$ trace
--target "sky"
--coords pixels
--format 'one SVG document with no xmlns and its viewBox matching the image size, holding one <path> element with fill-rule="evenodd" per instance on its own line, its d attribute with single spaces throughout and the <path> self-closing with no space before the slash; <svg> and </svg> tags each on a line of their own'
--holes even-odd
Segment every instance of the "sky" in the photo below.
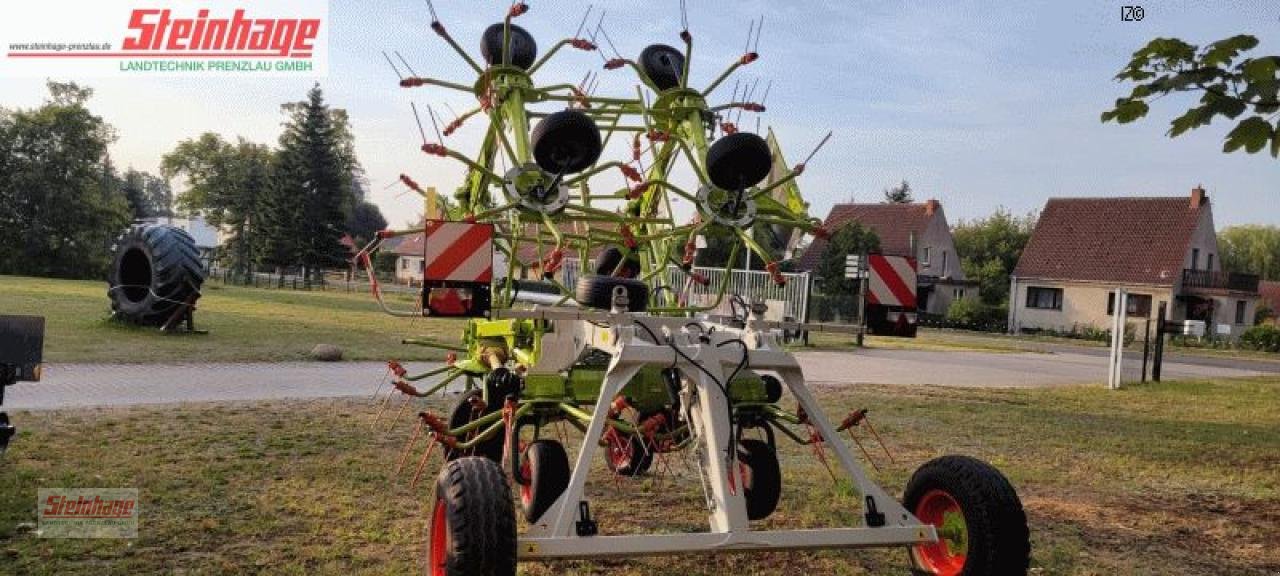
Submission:
<svg viewBox="0 0 1280 576">
<path fill-rule="evenodd" d="M 689 1 L 689 25 L 695 40 L 690 85 L 705 86 L 744 50 L 750 21 L 764 17 L 759 59 L 712 95 L 712 104 L 727 102 L 735 79 L 772 86 L 759 125 L 774 129 L 790 164 L 801 160 L 829 130 L 833 138 L 816 156 L 798 183 L 815 216 L 824 217 L 834 202 L 880 202 L 882 189 L 908 179 L 918 200 L 936 198 L 943 203 L 951 223 L 986 216 L 1001 206 L 1019 215 L 1041 209 L 1047 198 L 1070 196 L 1178 196 L 1202 184 L 1213 200 L 1217 227 L 1250 223 L 1280 225 L 1280 161 L 1266 155 L 1221 154 L 1222 139 L 1231 126 L 1223 121 L 1172 140 L 1165 136 L 1169 121 L 1195 102 L 1197 95 L 1172 95 L 1154 104 L 1148 118 L 1130 125 L 1101 124 L 1098 116 L 1130 88 L 1112 79 L 1134 51 L 1156 36 L 1174 36 L 1199 45 L 1244 32 L 1260 38 L 1259 54 L 1280 54 L 1280 2 L 1145 2 L 1142 22 L 1121 21 L 1120 2 L 921 2 Z M 475 75 L 428 27 L 430 19 L 424 0 L 391 0 L 375 2 L 331 2 L 329 76 L 321 78 L 70 78 L 96 89 L 90 108 L 114 126 L 119 138 L 110 149 L 115 164 L 157 173 L 161 157 L 180 142 L 208 131 L 274 145 L 284 118 L 278 105 L 301 99 L 317 80 L 331 105 L 348 111 L 373 198 L 393 225 L 405 224 L 421 212 L 421 201 L 394 183 L 400 172 L 447 192 L 456 188 L 463 174 L 458 162 L 424 155 L 409 104 L 462 111 L 475 106 L 474 96 L 441 88 L 402 89 L 380 52 L 400 51 L 418 74 L 471 84 Z M 633 59 L 648 43 L 680 44 L 679 1 L 594 1 L 592 21 L 604 10 L 604 29 L 622 54 Z M 634 96 L 636 80 L 627 70 L 602 71 L 600 55 L 567 49 L 536 74 L 538 85 L 579 82 L 589 69 L 601 71 L 600 95 Z M 479 60 L 479 33 L 505 13 L 507 1 L 435 0 L 436 11 L 453 36 Z M 531 10 L 516 22 L 533 33 L 542 49 L 574 33 L 588 3 L 564 0 L 528 0 Z M 46 97 L 43 79 L 0 79 L 0 107 L 37 107 Z M 474 119 L 444 144 L 464 152 L 477 150 L 485 125 Z M 744 114 L 739 126 L 754 131 L 756 115 Z M 622 159 L 627 151 L 614 145 L 605 156 Z"/>
</svg>

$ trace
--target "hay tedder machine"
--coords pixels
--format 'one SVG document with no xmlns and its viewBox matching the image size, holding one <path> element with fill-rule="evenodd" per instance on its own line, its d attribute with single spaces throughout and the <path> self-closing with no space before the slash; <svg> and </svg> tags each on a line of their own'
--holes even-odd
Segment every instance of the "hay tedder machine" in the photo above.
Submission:
<svg viewBox="0 0 1280 576">
<path fill-rule="evenodd" d="M 426 560 L 429 575 L 514 575 L 517 561 L 669 554 L 897 546 L 908 549 L 912 568 L 922 574 L 1019 574 L 1026 573 L 1030 546 L 1024 513 L 1011 484 L 993 467 L 968 457 L 946 456 L 925 464 L 912 476 L 902 504 L 872 480 L 840 434 L 870 427 L 863 409 L 837 422 L 829 420 L 806 385 L 801 367 L 779 340 L 792 325 L 764 320 L 764 305 L 727 294 L 727 273 L 711 301 L 689 299 L 693 284 L 710 284 L 691 269 L 700 236 L 731 245 L 729 262 L 748 249 L 778 283 L 785 280 L 754 229 L 825 234 L 798 193 L 776 194 L 804 171 L 805 163 L 770 177 L 774 156 L 763 138 L 735 127 L 731 112 L 764 112 L 764 105 L 737 91 L 723 105 L 710 102 L 727 78 L 759 57 L 749 38 L 747 50 L 703 89 L 689 83 L 693 38 L 685 24 L 680 48 L 654 43 L 633 59 L 605 56 L 597 38 L 612 44 L 602 27 L 557 42 L 540 57 L 534 37 L 514 22 L 530 8 L 519 1 L 482 35 L 480 62 L 453 40 L 428 1 L 432 29 L 477 74 L 473 83 L 452 82 L 410 74 L 399 79 L 404 88 L 431 87 L 470 93 L 478 103 L 440 129 L 433 111 L 434 143 L 418 121 L 425 155 L 464 163 L 467 173 L 443 219 L 428 219 L 421 229 L 383 232 L 356 256 L 368 270 L 375 298 L 392 315 L 468 318 L 461 346 L 417 338 L 406 342 L 448 349 L 446 365 L 416 374 L 393 360 L 375 421 L 397 423 L 411 401 L 463 388 L 449 415 L 420 411 L 396 465 L 418 482 L 434 452 L 446 461 L 436 478 Z M 693 461 L 710 529 L 695 533 L 614 534 L 594 516 L 584 489 L 597 453 L 619 480 L 656 471 L 676 452 Z M 775 446 L 781 437 L 833 453 L 829 468 L 847 478 L 862 505 L 860 526 L 819 529 L 755 530 L 751 522 L 769 517 L 779 505 L 783 479 Z M 423 288 L 415 308 L 399 309 L 383 299 L 370 256 L 392 237 L 423 235 Z M 636 78 L 635 95 L 597 97 L 590 75 L 580 83 L 545 84 L 535 80 L 546 62 L 565 48 L 601 53 L 605 69 Z M 463 154 L 443 141 L 469 121 L 488 124 L 477 153 Z M 569 287 L 555 273 L 573 258 L 594 263 Z M 631 152 L 620 159 L 601 158 L 615 137 Z M 676 197 L 689 203 L 693 217 L 681 222 L 671 204 Z M 544 290 L 535 296 L 520 273 L 532 274 Z M 624 185 L 600 190 L 611 171 Z M 567 430 L 577 430 L 576 454 L 570 455 Z M 672 285 L 670 269 L 684 269 L 683 284 Z M 401 175 L 404 186 L 425 194 L 411 176 Z M 518 536 L 517 509 L 527 525 Z M 714 312 L 729 302 L 731 314 Z"/>
</svg>

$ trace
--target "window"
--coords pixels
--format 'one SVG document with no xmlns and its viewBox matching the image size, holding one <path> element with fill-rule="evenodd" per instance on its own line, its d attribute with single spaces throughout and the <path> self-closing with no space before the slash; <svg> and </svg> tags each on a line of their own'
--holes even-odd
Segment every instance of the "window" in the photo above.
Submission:
<svg viewBox="0 0 1280 576">
<path fill-rule="evenodd" d="M 922 266 L 926 267 L 930 267 L 930 247 L 924 247 L 922 251 L 922 255 L 921 262 Z"/>
<path fill-rule="evenodd" d="M 953 291 L 953 299 L 963 299 L 965 296 L 965 290 L 961 288 L 954 288 Z"/>
<path fill-rule="evenodd" d="M 948 257 L 948 252 L 945 250 L 942 251 L 941 275 L 946 277 L 947 273 Z"/>
<path fill-rule="evenodd" d="M 1191 269 L 1194 270 L 1198 269 L 1199 265 L 1199 261 L 1200 251 L 1197 247 L 1192 249 L 1192 254 Z"/>
<path fill-rule="evenodd" d="M 1207 254 L 1207 259 L 1206 270 L 1212 271 L 1214 267 L 1214 254 L 1211 253 Z"/>
<path fill-rule="evenodd" d="M 1026 303 L 1026 308 L 1041 309 L 1048 309 L 1061 310 L 1063 298 L 1063 290 L 1060 288 L 1028 287 Z"/>
<path fill-rule="evenodd" d="M 1247 302 L 1243 300 L 1239 300 L 1236 302 L 1235 319 L 1235 324 L 1244 324 L 1246 315 Z"/>
<path fill-rule="evenodd" d="M 1130 294 L 1127 297 L 1126 315 L 1132 317 L 1139 317 L 1144 318 L 1149 317 L 1151 308 L 1152 297 L 1150 295 Z M 1107 315 L 1113 315 L 1114 312 L 1116 296 L 1114 292 L 1111 292 L 1108 298 Z"/>
<path fill-rule="evenodd" d="M 425 269 L 425 260 L 419 260 L 418 263 L 419 273 L 424 273 Z"/>
<path fill-rule="evenodd" d="M 407 270 L 408 268 L 408 260 L 403 258 L 402 258 L 400 262 L 401 262 L 401 269 L 403 270 Z"/>
</svg>

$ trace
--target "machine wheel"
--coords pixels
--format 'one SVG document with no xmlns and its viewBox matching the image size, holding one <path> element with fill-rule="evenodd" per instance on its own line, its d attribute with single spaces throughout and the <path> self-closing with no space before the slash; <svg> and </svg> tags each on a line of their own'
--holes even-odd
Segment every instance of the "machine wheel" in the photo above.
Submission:
<svg viewBox="0 0 1280 576">
<path fill-rule="evenodd" d="M 660 91 L 664 91 L 679 86 L 685 63 L 684 55 L 677 49 L 668 45 L 660 44 L 654 44 L 647 47 L 641 52 L 638 65 Z"/>
<path fill-rule="evenodd" d="M 530 141 L 536 163 L 543 170 L 550 173 L 564 175 L 579 172 L 593 165 L 600 157 L 603 147 L 598 127 L 592 119 L 582 112 L 575 110 L 564 110 L 550 114 L 542 119 L 532 131 Z"/>
<path fill-rule="evenodd" d="M 1029 565 L 1030 545 L 1025 513 L 1014 488 L 999 471 L 987 463 L 966 456 L 948 455 L 927 462 L 914 473 L 906 486 L 904 506 L 923 522 L 935 526 L 939 536 L 939 542 L 914 545 L 909 550 L 913 568 L 926 573 L 946 576 L 1025 575 Z"/>
<path fill-rule="evenodd" d="M 613 428 L 609 428 L 604 435 L 606 442 L 604 453 L 606 465 L 610 471 L 619 475 L 629 477 L 639 476 L 649 469 L 653 460 L 653 452 L 645 450 L 641 437 L 630 435 L 624 436 Z"/>
<path fill-rule="evenodd" d="M 568 486 L 571 472 L 567 455 L 562 445 L 557 441 L 544 439 L 534 441 L 528 445 L 520 466 L 521 475 L 529 482 L 520 485 L 520 501 L 522 513 L 527 521 L 531 523 L 536 522 L 564 491 Z"/>
<path fill-rule="evenodd" d="M 596 274 L 600 276 L 611 276 L 619 263 L 623 261 L 622 251 L 615 246 L 611 246 L 601 252 L 597 259 L 597 263 L 595 269 Z M 633 257 L 627 258 L 621 269 L 621 277 L 630 278 L 634 278 L 641 272 L 641 266 L 639 260 Z"/>
<path fill-rule="evenodd" d="M 485 459 L 471 457 L 449 462 L 438 476 L 430 529 L 427 572 L 429 576 L 514 576 L 516 572 L 516 522 L 508 484 L 503 470 L 496 464 Z"/>
<path fill-rule="evenodd" d="M 767 403 L 775 403 L 779 401 L 783 395 L 784 387 L 781 381 L 773 375 L 766 374 L 760 376 L 764 386 L 766 399 Z"/>
<path fill-rule="evenodd" d="M 534 63 L 537 53 L 537 47 L 536 42 L 532 35 L 519 26 L 512 24 L 511 29 L 510 58 L 509 62 L 513 66 L 526 70 Z M 503 23 L 497 23 L 488 27 L 482 35 L 481 52 L 485 60 L 490 66 L 502 65 Z"/>
<path fill-rule="evenodd" d="M 198 294 L 205 275 L 194 240 L 185 230 L 167 225 L 142 225 L 132 227 L 118 238 L 112 250 L 114 255 L 108 278 L 110 288 L 108 294 L 115 317 L 137 324 L 148 325 L 161 325 L 170 318 L 178 306 L 194 294 Z"/>
<path fill-rule="evenodd" d="M 765 442 L 754 439 L 744 439 L 739 444 L 739 467 L 743 477 L 744 493 L 749 520 L 758 520 L 766 518 L 775 511 L 780 498 L 782 481 L 780 468 L 775 449 Z"/>
<path fill-rule="evenodd" d="M 649 286 L 638 279 L 588 275 L 579 278 L 576 287 L 576 300 L 587 307 L 606 310 L 611 309 L 612 305 L 614 287 L 621 286 L 625 288 L 628 298 L 628 310 L 634 312 L 641 312 L 646 309 L 649 295 Z"/>
<path fill-rule="evenodd" d="M 498 434 L 492 438 L 482 442 L 471 450 L 458 450 L 448 454 L 446 459 L 453 460 L 461 459 L 466 456 L 480 456 L 498 463 L 501 459 L 505 442 L 504 435 Z M 466 424 L 479 417 L 491 413 L 488 409 L 473 419 L 473 409 L 470 402 L 471 398 L 483 398 L 483 393 L 479 389 L 466 392 L 460 396 L 451 413 L 449 423 L 450 429 L 455 429 Z"/>
<path fill-rule="evenodd" d="M 758 183 L 768 175 L 772 164 L 772 156 L 766 141 L 758 135 L 746 132 L 738 132 L 718 139 L 708 150 L 706 160 L 708 177 L 715 186 L 724 190 L 732 191 L 748 188 Z"/>
</svg>

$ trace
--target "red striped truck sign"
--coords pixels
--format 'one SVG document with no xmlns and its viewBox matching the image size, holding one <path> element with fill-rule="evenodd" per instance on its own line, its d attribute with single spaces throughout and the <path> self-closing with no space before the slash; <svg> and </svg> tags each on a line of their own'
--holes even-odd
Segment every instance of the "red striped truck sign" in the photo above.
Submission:
<svg viewBox="0 0 1280 576">
<path fill-rule="evenodd" d="M 868 258 L 869 277 L 868 282 L 868 302 L 873 305 L 896 307 L 913 310 L 917 307 L 917 264 L 915 258 L 870 254 Z"/>
<path fill-rule="evenodd" d="M 423 313 L 429 316 L 456 317 L 482 317 L 490 310 L 490 284 L 493 278 L 493 225 L 489 224 L 427 220 L 424 228 Z"/>
</svg>

